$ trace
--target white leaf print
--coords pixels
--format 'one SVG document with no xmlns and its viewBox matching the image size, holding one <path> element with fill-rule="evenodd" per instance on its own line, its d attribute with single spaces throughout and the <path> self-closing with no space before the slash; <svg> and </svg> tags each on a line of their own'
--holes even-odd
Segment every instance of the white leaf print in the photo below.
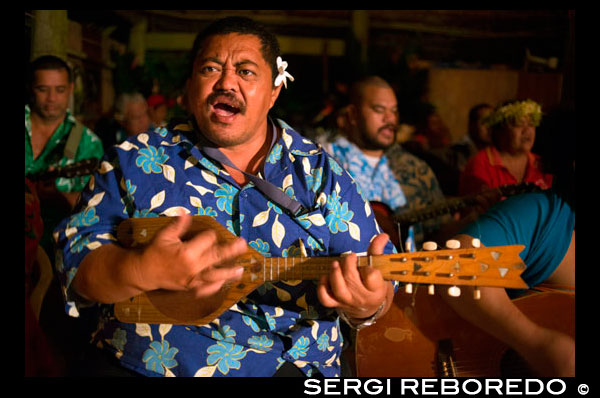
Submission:
<svg viewBox="0 0 600 398">
<path fill-rule="evenodd" d="M 182 211 L 186 214 L 190 214 L 190 210 L 184 207 L 180 206 L 177 206 L 166 209 L 160 214 L 165 215 L 171 217 L 179 216 Z"/>
<path fill-rule="evenodd" d="M 201 368 L 194 374 L 194 377 L 212 377 L 212 376 L 217 368 L 217 365 L 213 366 L 209 366 Z"/>
<path fill-rule="evenodd" d="M 277 247 L 281 247 L 282 242 L 285 235 L 285 228 L 278 220 L 278 215 L 277 215 L 273 224 L 272 229 L 272 238 Z"/>
<path fill-rule="evenodd" d="M 260 354 L 264 354 L 267 352 L 251 348 L 249 348 L 244 351 L 246 352 L 254 352 Z"/>
<path fill-rule="evenodd" d="M 290 293 L 274 285 L 273 286 L 276 290 L 277 295 L 278 299 L 284 302 L 286 302 L 291 300 L 291 296 Z"/>
<path fill-rule="evenodd" d="M 320 226 L 325 225 L 326 222 L 322 214 L 318 213 L 316 214 L 314 214 L 307 217 L 309 221 L 310 221 L 316 226 Z"/>
<path fill-rule="evenodd" d="M 217 181 L 216 177 L 212 172 L 204 170 L 202 170 L 201 173 L 204 179 L 208 182 L 212 184 L 217 185 Z"/>
<path fill-rule="evenodd" d="M 173 183 L 175 182 L 175 171 L 173 167 L 169 165 L 163 164 L 162 166 L 163 172 L 163 176 L 169 181 Z"/>
<path fill-rule="evenodd" d="M 325 205 L 326 205 L 327 201 L 327 195 L 323 192 L 322 191 L 317 200 L 317 204 L 321 207 Z"/>
<path fill-rule="evenodd" d="M 324 363 L 328 366 L 332 366 L 331 365 L 336 358 L 337 358 L 337 354 L 335 354 Z"/>
<path fill-rule="evenodd" d="M 96 239 L 97 238 L 103 239 L 116 241 L 117 240 L 112 234 L 108 233 L 102 233 L 104 234 L 100 234 L 96 235 Z"/>
<path fill-rule="evenodd" d="M 79 317 L 79 313 L 76 307 L 73 302 L 69 302 L 69 304 L 71 304 L 68 311 L 69 316 L 77 318 Z"/>
<path fill-rule="evenodd" d="M 365 211 L 365 213 L 367 217 L 369 217 L 371 213 L 371 208 L 368 202 L 365 202 L 365 207 L 364 205 Z"/>
<path fill-rule="evenodd" d="M 184 170 L 186 170 L 191 167 L 194 167 L 197 163 L 198 165 L 198 159 L 192 156 L 191 156 L 187 158 L 184 165 Z"/>
<path fill-rule="evenodd" d="M 284 139 L 285 144 L 288 149 L 291 147 L 293 140 L 293 138 L 288 134 L 287 134 L 285 130 L 283 130 L 282 135 L 283 141 Z"/>
<path fill-rule="evenodd" d="M 88 208 L 93 207 L 99 204 L 102 200 L 105 194 L 105 192 L 102 192 L 95 195 L 88 201 L 87 206 Z"/>
<path fill-rule="evenodd" d="M 136 334 L 137 334 L 142 337 L 149 337 L 151 341 L 152 340 L 153 340 L 150 326 L 149 324 L 141 323 L 136 323 Z"/>
<path fill-rule="evenodd" d="M 309 159 L 306 157 L 304 157 L 302 161 L 304 171 L 306 175 L 310 175 L 310 169 L 311 171 Z"/>
<path fill-rule="evenodd" d="M 302 239 L 299 239 L 299 246 L 301 254 L 301 257 L 308 257 L 305 246 Z"/>
<path fill-rule="evenodd" d="M 165 368 L 164 367 L 165 371 L 165 376 L 168 377 L 176 377 L 174 373 L 171 373 L 173 372 L 169 370 L 171 369 Z"/>
<path fill-rule="evenodd" d="M 305 367 L 308 363 L 309 362 L 298 360 L 297 360 L 293 362 L 294 364 L 295 365 L 300 368 Z"/>
<path fill-rule="evenodd" d="M 306 303 L 306 299 L 305 295 L 302 295 L 298 300 L 297 298 L 296 305 L 298 306 L 304 309 L 304 310 L 308 310 L 308 304 Z"/>
<path fill-rule="evenodd" d="M 111 163 L 110 163 L 106 161 L 102 161 L 100 167 L 98 171 L 101 174 L 105 174 L 114 169 L 114 168 Z"/>
<path fill-rule="evenodd" d="M 280 282 L 290 286 L 296 286 L 304 281 L 302 280 L 289 280 Z"/>
<path fill-rule="evenodd" d="M 190 196 L 190 203 L 193 207 L 197 207 L 201 208 L 202 207 L 202 203 L 200 199 L 199 198 L 194 196 Z"/>
<path fill-rule="evenodd" d="M 284 178 L 282 186 L 282 187 L 284 191 L 287 187 L 292 186 L 293 182 L 293 179 L 291 174 L 289 174 Z"/>
<path fill-rule="evenodd" d="M 279 317 L 283 315 L 284 314 L 284 310 L 280 307 L 278 306 L 274 308 L 275 310 L 275 315 L 272 316 L 274 317 Z"/>
<path fill-rule="evenodd" d="M 145 145 L 147 145 L 147 144 L 149 137 L 147 134 L 143 133 L 137 135 L 137 140 Z"/>
<path fill-rule="evenodd" d="M 164 336 L 171 330 L 172 326 L 172 324 L 160 324 L 159 328 L 159 332 L 163 339 L 164 339 Z"/>
<path fill-rule="evenodd" d="M 98 248 L 103 245 L 99 242 L 95 241 L 93 242 L 91 242 L 85 246 L 90 250 L 94 250 Z"/>
<path fill-rule="evenodd" d="M 332 327 L 331 332 L 331 341 L 334 342 L 337 340 L 338 336 L 338 331 L 337 327 Z"/>
<path fill-rule="evenodd" d="M 290 152 L 289 154 L 289 158 L 292 163 L 295 162 L 295 158 Z"/>
<path fill-rule="evenodd" d="M 311 329 L 311 333 L 314 339 L 317 340 L 318 338 L 318 334 L 319 324 L 318 322 L 314 322 Z"/>
<path fill-rule="evenodd" d="M 354 240 L 360 241 L 360 228 L 355 223 L 349 222 L 348 221 L 349 231 L 349 232 L 351 236 Z"/>
<path fill-rule="evenodd" d="M 78 231 L 76 227 L 71 227 L 73 228 L 67 228 L 65 231 L 66 238 L 70 239 L 73 235 L 77 233 L 77 231 Z"/>
<path fill-rule="evenodd" d="M 162 191 L 153 196 L 151 200 L 151 206 L 149 210 L 152 210 L 162 205 L 165 199 L 165 190 L 162 190 Z"/>
<path fill-rule="evenodd" d="M 124 142 L 118 145 L 117 146 L 117 147 L 126 151 L 128 151 L 132 149 L 139 149 L 139 147 L 127 141 L 124 141 Z"/>
<path fill-rule="evenodd" d="M 271 208 L 259 213 L 254 217 L 252 226 L 254 227 L 262 225 L 266 223 L 269 217 L 270 209 Z"/>
<path fill-rule="evenodd" d="M 341 190 L 340 186 L 338 182 L 336 182 L 335 189 L 335 190 L 339 195 L 340 190 Z"/>
<path fill-rule="evenodd" d="M 201 195 L 203 195 L 209 192 L 211 193 L 215 192 L 214 191 L 207 189 L 201 186 L 195 185 L 188 181 L 186 184 L 187 185 L 192 187 L 198 191 Z"/>
</svg>

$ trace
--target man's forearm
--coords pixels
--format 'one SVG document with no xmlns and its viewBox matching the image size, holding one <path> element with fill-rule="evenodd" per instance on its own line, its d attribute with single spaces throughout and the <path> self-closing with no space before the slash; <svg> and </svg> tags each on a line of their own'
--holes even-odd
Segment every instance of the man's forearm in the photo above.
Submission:
<svg viewBox="0 0 600 398">
<path fill-rule="evenodd" d="M 140 253 L 133 249 L 125 249 L 113 244 L 106 244 L 88 254 L 81 263 L 71 286 L 77 294 L 91 301 L 110 304 L 125 300 L 145 291 L 138 271 L 140 258 Z"/>
</svg>

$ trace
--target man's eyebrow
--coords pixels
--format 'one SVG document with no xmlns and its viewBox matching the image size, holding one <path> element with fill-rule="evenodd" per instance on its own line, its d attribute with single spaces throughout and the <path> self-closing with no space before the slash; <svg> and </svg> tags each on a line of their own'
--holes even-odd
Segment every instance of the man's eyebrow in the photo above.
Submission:
<svg viewBox="0 0 600 398">
<path fill-rule="evenodd" d="M 223 64 L 224 66 L 225 62 L 217 58 L 213 57 L 207 57 L 202 59 L 201 58 L 201 63 L 209 62 L 213 62 L 222 66 Z M 247 64 L 251 64 L 255 66 L 258 66 L 258 64 L 248 59 L 238 61 L 233 65 L 237 67 L 240 66 Z"/>
<path fill-rule="evenodd" d="M 238 67 L 246 64 L 250 64 L 255 66 L 258 67 L 258 64 L 250 60 L 249 60 L 245 59 L 247 60 L 242 60 L 235 63 L 234 66 Z"/>
<path fill-rule="evenodd" d="M 225 63 L 217 58 L 211 57 L 205 57 L 207 58 L 202 58 L 200 61 L 201 63 L 212 62 L 216 63 L 220 65 L 222 65 Z"/>
</svg>

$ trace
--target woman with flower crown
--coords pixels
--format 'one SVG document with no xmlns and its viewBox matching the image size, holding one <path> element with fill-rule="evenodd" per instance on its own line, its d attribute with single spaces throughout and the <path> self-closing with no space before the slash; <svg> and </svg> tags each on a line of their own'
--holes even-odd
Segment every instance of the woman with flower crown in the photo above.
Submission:
<svg viewBox="0 0 600 398">
<path fill-rule="evenodd" d="M 541 106 L 532 100 L 512 101 L 505 103 L 494 110 L 483 122 L 490 128 L 492 144 L 480 151 L 470 159 L 460 177 L 459 186 L 459 194 L 465 195 L 479 192 L 486 188 L 493 188 L 505 185 L 529 182 L 534 183 L 542 189 L 550 188 L 552 184 L 552 176 L 542 171 L 540 167 L 540 156 L 531 152 L 535 140 L 536 128 L 540 123 L 542 115 Z"/>
</svg>

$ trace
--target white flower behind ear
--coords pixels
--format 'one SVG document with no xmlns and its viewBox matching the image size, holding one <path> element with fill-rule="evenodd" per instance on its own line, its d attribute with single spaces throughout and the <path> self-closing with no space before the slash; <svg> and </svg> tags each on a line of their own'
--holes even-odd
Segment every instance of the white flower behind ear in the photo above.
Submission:
<svg viewBox="0 0 600 398">
<path fill-rule="evenodd" d="M 288 76 L 291 81 L 294 81 L 294 77 L 284 70 L 288 67 L 288 63 L 284 61 L 283 61 L 281 57 L 277 57 L 277 68 L 279 73 L 275 80 L 275 86 L 277 87 L 281 85 L 281 83 L 283 83 L 285 88 L 287 88 L 287 80 Z"/>
</svg>

